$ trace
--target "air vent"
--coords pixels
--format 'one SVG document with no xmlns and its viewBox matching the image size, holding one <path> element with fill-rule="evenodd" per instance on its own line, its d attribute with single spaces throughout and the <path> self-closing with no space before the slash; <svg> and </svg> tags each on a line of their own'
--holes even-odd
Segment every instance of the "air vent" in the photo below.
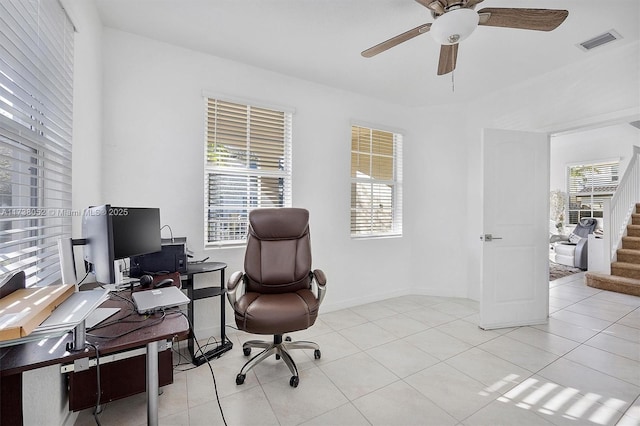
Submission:
<svg viewBox="0 0 640 426">
<path fill-rule="evenodd" d="M 610 29 L 610 31 L 592 38 L 588 40 L 578 44 L 579 48 L 585 51 L 591 50 L 595 48 L 622 38 L 616 31 Z"/>
</svg>

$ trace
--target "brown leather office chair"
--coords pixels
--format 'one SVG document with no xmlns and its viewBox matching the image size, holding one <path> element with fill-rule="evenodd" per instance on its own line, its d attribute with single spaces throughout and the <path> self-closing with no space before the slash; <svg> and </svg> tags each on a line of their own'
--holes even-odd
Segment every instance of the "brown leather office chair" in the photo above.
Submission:
<svg viewBox="0 0 640 426">
<path fill-rule="evenodd" d="M 274 335 L 273 342 L 256 340 L 247 341 L 243 345 L 243 355 L 249 356 L 252 348 L 262 348 L 261 352 L 250 359 L 242 368 L 235 381 L 239 385 L 244 383 L 246 373 L 263 360 L 274 354 L 285 362 L 292 374 L 290 385 L 297 388 L 299 381 L 297 367 L 287 350 L 294 349 L 314 349 L 314 359 L 319 359 L 321 355 L 319 347 L 316 343 L 303 341 L 291 342 L 288 336 L 283 342 L 283 334 L 308 328 L 314 324 L 325 292 L 326 276 L 321 270 L 311 270 L 312 263 L 308 222 L 309 214 L 307 210 L 298 208 L 267 208 L 250 211 L 249 226 L 243 272 L 234 272 L 227 282 L 227 296 L 234 310 L 236 323 L 239 329 L 249 333 Z"/>
</svg>

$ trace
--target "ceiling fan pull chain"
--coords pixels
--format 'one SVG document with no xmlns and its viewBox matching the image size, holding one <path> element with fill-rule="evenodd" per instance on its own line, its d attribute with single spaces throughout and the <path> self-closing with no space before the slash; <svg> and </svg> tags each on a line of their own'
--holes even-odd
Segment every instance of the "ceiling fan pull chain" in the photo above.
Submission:
<svg viewBox="0 0 640 426">
<path fill-rule="evenodd" d="M 452 92 L 455 92 L 455 86 L 454 71 L 452 71 L 451 74 L 451 80 L 452 88 Z"/>
</svg>

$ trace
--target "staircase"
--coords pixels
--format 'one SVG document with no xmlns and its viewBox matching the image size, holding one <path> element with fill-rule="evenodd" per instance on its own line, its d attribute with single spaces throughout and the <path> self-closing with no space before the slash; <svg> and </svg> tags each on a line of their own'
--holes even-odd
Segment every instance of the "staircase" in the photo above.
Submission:
<svg viewBox="0 0 640 426">
<path fill-rule="evenodd" d="M 626 226 L 626 236 L 622 237 L 622 246 L 616 252 L 616 261 L 611 263 L 611 275 L 595 272 L 587 272 L 585 275 L 586 284 L 591 287 L 639 296 L 640 296 L 640 202 L 635 205 L 635 212 L 631 216 L 631 223 Z"/>
</svg>

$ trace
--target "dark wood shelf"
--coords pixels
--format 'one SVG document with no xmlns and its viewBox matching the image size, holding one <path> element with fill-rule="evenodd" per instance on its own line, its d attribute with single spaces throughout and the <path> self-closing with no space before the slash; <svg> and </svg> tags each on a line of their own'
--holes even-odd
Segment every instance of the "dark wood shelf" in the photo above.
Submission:
<svg viewBox="0 0 640 426">
<path fill-rule="evenodd" d="M 220 296 L 224 295 L 226 292 L 224 288 L 216 287 L 207 287 L 201 288 L 193 289 L 191 293 L 192 295 L 192 300 L 199 300 L 204 298 Z"/>
</svg>

